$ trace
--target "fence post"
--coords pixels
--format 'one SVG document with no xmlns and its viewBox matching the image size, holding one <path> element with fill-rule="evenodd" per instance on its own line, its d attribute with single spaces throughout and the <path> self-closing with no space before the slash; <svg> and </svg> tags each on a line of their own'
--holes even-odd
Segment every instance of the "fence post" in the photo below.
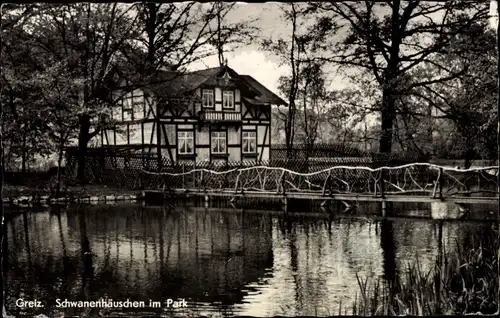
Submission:
<svg viewBox="0 0 500 318">
<path fill-rule="evenodd" d="M 197 168 L 196 163 L 196 159 L 193 164 L 193 172 L 191 174 L 193 188 L 196 188 L 196 170 Z"/>
<path fill-rule="evenodd" d="M 384 175 L 385 175 L 384 171 L 384 167 L 382 167 L 381 172 L 381 184 L 380 182 L 381 196 L 383 198 L 385 198 L 385 186 Z"/>
<path fill-rule="evenodd" d="M 286 194 L 286 187 L 285 189 L 286 184 L 285 180 L 286 176 L 286 172 L 283 176 L 283 181 L 282 179 L 283 185 L 282 184 L 283 189 L 283 194 Z"/>
<path fill-rule="evenodd" d="M 439 185 L 439 198 L 442 199 L 443 199 L 443 172 L 444 172 L 442 167 L 440 168 L 439 181 L 438 179 Z"/>
<path fill-rule="evenodd" d="M 205 191 L 204 180 L 204 174 L 202 169 L 200 173 L 201 174 L 200 179 L 200 188 L 204 188 Z"/>
</svg>

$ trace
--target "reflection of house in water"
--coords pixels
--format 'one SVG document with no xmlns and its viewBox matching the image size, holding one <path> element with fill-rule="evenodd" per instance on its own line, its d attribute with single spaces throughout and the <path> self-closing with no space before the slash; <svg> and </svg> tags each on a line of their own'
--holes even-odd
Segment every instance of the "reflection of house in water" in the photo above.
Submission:
<svg viewBox="0 0 500 318">
<path fill-rule="evenodd" d="M 105 295 L 112 299 L 161 300 L 168 298 L 184 298 L 212 304 L 197 304 L 190 311 L 213 310 L 219 313 L 227 309 L 232 314 L 260 316 L 289 315 L 330 315 L 352 304 L 359 293 L 357 277 L 375 282 L 378 278 L 391 278 L 391 267 L 401 274 L 418 258 L 421 270 L 426 273 L 433 268 L 439 251 L 455 253 L 457 243 L 465 250 L 470 249 L 477 235 L 493 238 L 497 236 L 489 223 L 399 218 L 386 218 L 384 225 L 378 220 L 308 216 L 290 214 L 271 217 L 269 213 L 253 213 L 246 211 L 196 208 L 171 210 L 133 206 L 107 206 L 49 213 L 32 213 L 17 217 L 8 222 L 8 269 L 6 277 L 9 287 L 7 293 L 9 308 L 15 308 L 15 300 L 23 293 L 50 302 L 56 298 L 95 299 Z M 65 314 L 82 315 L 69 310 Z M 430 205 L 425 212 L 430 215 Z"/>
<path fill-rule="evenodd" d="M 106 296 L 116 299 L 120 298 L 161 300 L 167 298 L 183 298 L 205 302 L 217 301 L 230 304 L 241 301 L 244 296 L 241 291 L 247 284 L 258 281 L 264 277 L 266 270 L 273 265 L 271 246 L 271 222 L 269 216 L 262 215 L 224 214 L 211 211 L 171 211 L 133 206 L 127 208 L 112 206 L 109 207 L 91 208 L 81 212 L 73 210 L 61 213 L 62 226 L 48 212 L 32 215 L 33 220 L 28 224 L 30 233 L 37 239 L 31 240 L 32 254 L 30 261 L 41 267 L 62 263 L 63 253 L 79 256 L 84 236 L 89 240 L 93 268 L 92 277 L 74 277 L 73 285 L 81 285 L 79 281 L 87 281 L 88 293 L 92 293 L 92 298 Z M 59 297 L 81 298 L 76 289 Z M 26 263 L 12 265 L 19 269 L 27 268 Z M 60 277 L 62 269 L 58 267 L 53 269 Z M 71 261 L 82 263 L 82 258 L 75 257 Z M 81 232 L 82 228 L 86 228 L 86 233 Z M 44 253 L 51 254 L 48 259 Z"/>
<path fill-rule="evenodd" d="M 89 231 L 93 253 L 103 260 L 107 257 L 118 260 L 118 282 L 122 281 L 126 286 L 128 281 L 136 282 L 135 291 L 154 294 L 152 296 L 188 298 L 201 301 L 220 301 L 239 302 L 243 296 L 237 293 L 246 284 L 257 280 L 264 275 L 265 269 L 272 266 L 272 256 L 270 246 L 270 223 L 266 217 L 254 217 L 238 214 L 207 213 L 202 211 L 174 211 L 166 214 L 160 209 L 148 209 L 140 211 L 132 210 L 119 211 L 110 219 L 97 211 L 86 214 L 93 219 L 94 229 Z M 107 228 L 115 222 L 119 224 L 111 231 L 119 234 L 116 238 Z M 108 238 L 99 233 L 109 233 Z M 114 250 L 108 245 L 115 246 Z"/>
</svg>

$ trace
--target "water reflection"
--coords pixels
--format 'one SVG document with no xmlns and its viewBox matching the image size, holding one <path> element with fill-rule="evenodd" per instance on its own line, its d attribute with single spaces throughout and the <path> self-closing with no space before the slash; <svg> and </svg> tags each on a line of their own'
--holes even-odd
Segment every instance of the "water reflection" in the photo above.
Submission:
<svg viewBox="0 0 500 318">
<path fill-rule="evenodd" d="M 362 218 L 313 217 L 250 212 L 241 210 L 196 207 L 164 208 L 133 206 L 106 206 L 100 207 L 59 208 L 44 212 L 26 213 L 12 218 L 5 224 L 8 237 L 7 302 L 10 314 L 29 314 L 44 313 L 50 316 L 59 311 L 54 307 L 56 298 L 76 300 L 96 300 L 100 298 L 164 301 L 169 298 L 187 298 L 189 306 L 181 314 L 203 314 L 268 316 L 279 315 L 329 315 L 338 314 L 339 307 L 350 307 L 359 291 L 357 276 L 371 280 L 383 279 L 391 283 L 410 263 L 418 261 L 423 270 L 429 270 L 443 250 L 452 251 L 458 247 L 467 248 L 471 236 L 477 233 L 487 236 L 495 236 L 489 223 L 448 222 L 419 219 L 386 219 L 378 221 Z M 42 311 L 23 311 L 13 305 L 18 297 L 44 300 L 47 308 Z M 66 309 L 63 314 L 70 315 L 93 314 L 90 310 Z M 161 311 L 162 309 L 147 308 L 142 311 Z M 395 204 L 392 209 L 401 208 Z"/>
<path fill-rule="evenodd" d="M 393 226 L 393 221 L 385 219 L 380 221 L 380 229 L 381 247 L 383 255 L 384 276 L 385 280 L 391 283 L 395 281 L 397 275 L 396 256 L 396 248 L 394 239 Z"/>
</svg>

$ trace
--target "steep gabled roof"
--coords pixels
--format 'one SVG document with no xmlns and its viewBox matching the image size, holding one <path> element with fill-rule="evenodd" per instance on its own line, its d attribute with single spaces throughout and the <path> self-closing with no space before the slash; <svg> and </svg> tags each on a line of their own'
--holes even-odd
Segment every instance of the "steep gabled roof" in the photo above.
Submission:
<svg viewBox="0 0 500 318">
<path fill-rule="evenodd" d="M 202 85 L 216 86 L 220 84 L 218 75 L 226 71 L 233 77 L 232 82 L 245 86 L 251 96 L 243 96 L 244 100 L 251 104 L 264 104 L 287 105 L 285 101 L 265 87 L 251 76 L 247 75 L 240 75 L 230 68 L 226 66 L 221 66 L 185 73 L 174 71 L 157 71 L 155 75 L 146 80 L 142 85 L 162 99 L 172 98 L 176 98 L 189 95 L 196 89 Z"/>
<path fill-rule="evenodd" d="M 286 107 L 287 103 L 285 101 L 268 89 L 259 82 L 249 75 L 239 75 L 246 83 L 257 91 L 258 95 L 253 98 L 243 98 L 252 104 L 264 104 L 285 105 Z"/>
<path fill-rule="evenodd" d="M 221 71 L 222 67 L 211 68 L 187 73 L 171 71 L 164 71 L 160 72 L 150 80 L 148 85 L 150 90 L 164 98 L 173 97 L 178 97 L 187 93 L 190 93 L 201 85 L 206 83 Z"/>
<path fill-rule="evenodd" d="M 185 81 L 191 83 L 189 84 L 192 90 L 193 90 L 199 87 L 200 85 L 205 84 L 215 84 L 213 83 L 206 83 L 214 79 L 215 76 L 224 70 L 224 67 L 213 67 L 215 68 L 210 68 L 203 70 L 195 71 L 184 75 L 184 79 Z"/>
</svg>

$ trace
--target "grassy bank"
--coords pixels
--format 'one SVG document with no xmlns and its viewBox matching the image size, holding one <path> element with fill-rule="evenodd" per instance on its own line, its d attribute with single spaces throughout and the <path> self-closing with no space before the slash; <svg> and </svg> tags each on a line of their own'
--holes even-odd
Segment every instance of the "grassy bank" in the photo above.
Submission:
<svg viewBox="0 0 500 318">
<path fill-rule="evenodd" d="M 438 258 L 433 268 L 427 272 L 423 271 L 418 262 L 408 266 L 406 271 L 391 284 L 378 282 L 371 284 L 366 280 L 358 277 L 360 292 L 352 308 L 352 314 L 359 315 L 437 315 L 492 314 L 496 313 L 498 308 L 499 289 L 498 260 L 498 242 L 495 238 L 481 240 L 475 239 L 468 244 L 473 248 L 462 248 L 452 253 L 443 252 L 443 256 Z"/>
</svg>

